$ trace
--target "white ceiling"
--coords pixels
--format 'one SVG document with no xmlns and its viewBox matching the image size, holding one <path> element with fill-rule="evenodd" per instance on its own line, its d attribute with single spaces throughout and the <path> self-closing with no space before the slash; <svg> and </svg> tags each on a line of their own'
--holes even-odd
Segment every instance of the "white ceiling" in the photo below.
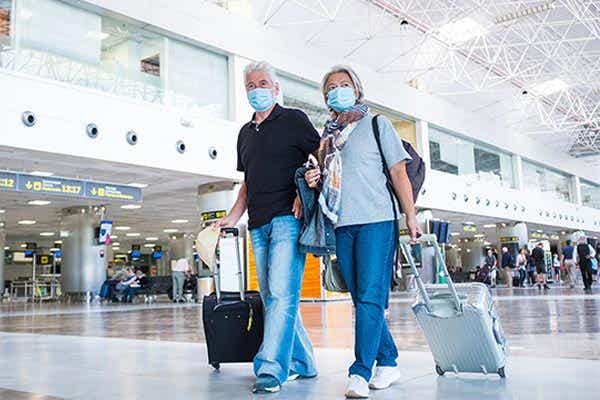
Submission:
<svg viewBox="0 0 600 400">
<path fill-rule="evenodd" d="M 490 125 L 497 121 L 506 122 L 512 128 L 558 149 L 579 156 L 597 154 L 586 159 L 600 166 L 600 2 L 587 0 L 525 1 L 491 0 L 207 0 L 253 18 L 271 29 L 299 41 L 299 45 L 315 47 L 331 55 L 332 59 L 343 59 L 369 66 L 383 75 L 406 82 L 416 81 L 423 90 L 442 96 L 470 110 L 490 116 Z M 484 33 L 459 43 L 455 41 L 457 33 L 447 36 L 441 34 L 448 25 L 458 21 L 457 26 L 466 26 L 465 18 L 469 18 L 481 27 Z M 567 88 L 544 96 L 534 94 L 534 86 L 553 79 L 559 79 L 566 82 Z M 498 23 L 496 18 L 529 10 L 534 14 Z"/>
<path fill-rule="evenodd" d="M 134 182 L 149 184 L 147 188 L 142 189 L 143 197 L 142 208 L 135 210 L 126 210 L 119 207 L 125 203 L 117 201 L 107 201 L 103 203 L 107 208 L 107 218 L 113 220 L 114 226 L 130 226 L 131 230 L 126 232 L 112 231 L 120 237 L 115 240 L 121 243 L 121 249 L 130 249 L 131 243 L 144 243 L 145 237 L 160 237 L 158 243 L 165 243 L 170 235 L 162 231 L 167 228 L 176 228 L 185 233 L 192 233 L 198 229 L 200 222 L 196 193 L 198 185 L 209 182 L 215 179 L 202 176 L 107 162 L 100 160 L 93 161 L 53 154 L 4 148 L 0 147 L 0 170 L 20 171 L 24 172 L 41 171 L 53 172 L 55 176 L 85 179 L 121 184 L 126 184 Z M 6 221 L 6 232 L 8 245 L 16 248 L 25 241 L 35 241 L 40 246 L 51 246 L 54 240 L 59 240 L 60 215 L 63 209 L 68 207 L 100 205 L 100 202 L 86 199 L 65 198 L 57 196 L 42 196 L 25 193 L 0 191 L 0 208 L 5 210 L 0 219 Z M 50 200 L 52 204 L 45 206 L 31 206 L 26 202 L 39 199 Z M 16 222 L 27 219 L 37 221 L 36 225 L 21 225 Z M 186 219 L 190 221 L 185 224 L 174 224 L 170 222 L 175 219 Z M 56 236 L 45 238 L 40 236 L 40 232 L 54 232 Z M 125 233 L 141 233 L 138 238 L 126 238 Z"/>
</svg>

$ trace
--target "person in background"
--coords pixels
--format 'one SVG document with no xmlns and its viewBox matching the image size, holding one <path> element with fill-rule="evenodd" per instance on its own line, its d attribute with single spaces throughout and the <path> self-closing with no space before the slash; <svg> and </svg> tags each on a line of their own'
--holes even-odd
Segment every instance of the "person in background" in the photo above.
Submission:
<svg viewBox="0 0 600 400">
<path fill-rule="evenodd" d="M 528 286 L 532 287 L 535 285 L 536 279 L 536 274 L 535 267 L 531 253 L 527 247 L 525 247 L 526 256 L 527 260 L 526 268 L 527 272 L 527 280 Z"/>
<path fill-rule="evenodd" d="M 491 248 L 487 250 L 487 254 L 485 258 L 484 267 L 486 267 L 489 272 L 490 280 L 490 284 L 491 288 L 496 288 L 497 272 L 497 259 L 494 255 L 493 250 Z"/>
<path fill-rule="evenodd" d="M 178 259 L 175 263 L 172 268 L 173 292 L 173 303 L 184 303 L 185 301 L 183 297 L 183 288 L 185 279 L 185 275 L 190 269 L 189 263 L 187 258 L 183 257 Z"/>
<path fill-rule="evenodd" d="M 125 293 L 129 287 L 137 278 L 133 269 L 130 265 L 126 270 L 126 277 L 116 284 L 115 289 L 116 295 L 121 297 L 121 301 L 125 301 Z"/>
<path fill-rule="evenodd" d="M 535 266 L 537 277 L 537 283 L 538 289 L 542 289 L 542 283 L 545 290 L 549 289 L 547 282 L 547 278 L 545 256 L 545 252 L 543 247 L 543 243 L 539 242 L 533 250 L 531 255 Z"/>
<path fill-rule="evenodd" d="M 584 291 L 587 293 L 591 293 L 592 279 L 592 263 L 591 259 L 593 256 L 591 250 L 591 246 L 588 245 L 587 240 L 585 236 L 581 236 L 578 243 L 577 248 L 578 263 L 582 275 L 584 286 Z"/>
<path fill-rule="evenodd" d="M 300 250 L 298 243 L 301 231 L 302 204 L 297 193 L 294 179 L 296 171 L 319 146 L 319 135 L 305 113 L 301 110 L 282 107 L 276 101 L 280 94 L 280 85 L 275 69 L 265 61 L 250 63 L 244 70 L 244 80 L 248 101 L 255 111 L 250 120 L 240 129 L 237 145 L 237 169 L 245 175 L 235 204 L 226 216 L 213 225 L 213 229 L 235 226 L 246 210 L 248 211 L 248 226 L 252 243 L 260 292 L 265 308 L 264 339 L 259 351 L 254 360 L 255 383 L 252 388 L 253 393 L 274 393 L 279 391 L 282 384 L 289 380 L 315 378 L 317 373 L 312 344 L 303 324 L 299 309 L 300 294 L 306 257 Z"/>
<path fill-rule="evenodd" d="M 382 153 L 388 168 L 392 186 L 404 212 L 409 235 L 414 239 L 420 232 L 416 219 L 411 183 L 406 172 L 406 165 L 411 159 L 392 123 L 387 118 L 379 116 L 375 122 L 364 99 L 363 85 L 355 72 L 349 66 L 337 65 L 324 75 L 321 86 L 323 96 L 331 115 L 325 126 L 318 154 L 319 167 L 308 170 L 305 175 L 308 186 L 319 191 L 319 202 L 324 214 L 335 224 L 336 250 L 340 272 L 350 292 L 355 308 L 355 360 L 349 369 L 349 384 L 345 395 L 349 398 L 363 398 L 369 396 L 369 389 L 384 390 L 400 378 L 397 363 L 398 352 L 385 319 L 385 309 L 388 301 L 390 284 L 392 276 L 397 226 L 394 217 L 393 204 L 386 189 L 387 180 L 382 167 L 383 161 L 375 139 L 373 123 L 377 123 L 380 137 Z"/>
<path fill-rule="evenodd" d="M 501 268 L 502 276 L 508 288 L 510 288 L 513 286 L 511 269 L 514 264 L 514 260 L 512 255 L 509 252 L 507 247 L 502 247 L 501 252 L 502 250 L 501 263 Z"/>
<path fill-rule="evenodd" d="M 575 258 L 575 249 L 573 245 L 571 240 L 566 240 L 566 246 L 562 247 L 561 263 L 564 267 L 567 282 L 570 288 L 574 288 L 575 284 L 574 271 L 576 265 Z"/>
<path fill-rule="evenodd" d="M 527 278 L 527 252 L 526 248 L 522 248 L 519 253 L 517 257 L 516 263 L 516 267 L 519 274 L 519 287 L 523 287 L 525 286 L 525 282 Z"/>
<path fill-rule="evenodd" d="M 560 267 L 561 265 L 558 253 L 554 253 L 552 257 L 552 261 L 554 274 L 554 281 L 557 285 L 561 283 L 560 276 Z"/>
<path fill-rule="evenodd" d="M 130 283 L 128 288 L 125 290 L 125 294 L 124 301 L 127 303 L 132 303 L 134 297 L 137 291 L 141 289 L 146 287 L 147 279 L 145 275 L 141 269 L 136 269 L 135 274 L 135 279 Z"/>
</svg>

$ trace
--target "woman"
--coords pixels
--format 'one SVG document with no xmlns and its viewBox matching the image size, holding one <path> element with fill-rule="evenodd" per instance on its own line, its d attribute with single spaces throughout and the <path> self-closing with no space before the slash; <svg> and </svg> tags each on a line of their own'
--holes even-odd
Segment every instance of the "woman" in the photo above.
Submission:
<svg viewBox="0 0 600 400">
<path fill-rule="evenodd" d="M 527 268 L 527 260 L 526 249 L 524 248 L 522 249 L 521 249 L 517 257 L 517 261 L 516 262 L 518 270 L 519 276 L 519 287 L 524 287 L 524 284 L 527 277 L 526 266 Z"/>
<path fill-rule="evenodd" d="M 385 389 L 400 377 L 396 367 L 397 350 L 384 318 L 384 311 L 388 298 L 395 246 L 395 227 L 393 205 L 386 187 L 386 178 L 382 168 L 382 159 L 376 143 L 372 126 L 373 117 L 364 101 L 364 93 L 361 81 L 350 67 L 336 66 L 323 77 L 322 91 L 332 117 L 326 124 L 318 154 L 320 168 L 308 170 L 304 177 L 311 188 L 320 188 L 319 203 L 324 213 L 335 224 L 336 250 L 340 271 L 350 292 L 356 309 L 355 340 L 355 361 L 349 369 L 350 382 L 345 396 L 351 398 L 363 398 L 369 396 L 369 388 Z M 405 164 L 410 158 L 390 121 L 383 117 L 378 117 L 378 123 L 383 154 L 388 165 L 394 189 L 406 215 L 407 224 L 411 237 L 415 238 L 419 233 L 413 201 L 411 184 L 406 173 Z M 376 361 L 378 366 L 372 378 L 372 368 Z"/>
<path fill-rule="evenodd" d="M 560 260 L 558 254 L 559 253 L 554 253 L 552 259 L 554 275 L 554 281 L 556 285 L 560 284 Z"/>
</svg>

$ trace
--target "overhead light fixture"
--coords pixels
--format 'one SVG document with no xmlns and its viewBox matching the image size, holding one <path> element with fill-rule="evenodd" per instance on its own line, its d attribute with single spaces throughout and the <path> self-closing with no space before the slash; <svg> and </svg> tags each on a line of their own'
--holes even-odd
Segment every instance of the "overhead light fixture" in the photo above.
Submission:
<svg viewBox="0 0 600 400">
<path fill-rule="evenodd" d="M 496 226 L 496 224 L 487 224 L 483 225 L 483 228 L 495 228 Z"/>
<path fill-rule="evenodd" d="M 539 96 L 547 96 L 556 92 L 567 90 L 568 86 L 563 80 L 559 79 L 552 79 L 547 81 L 537 84 L 530 88 L 533 93 Z"/>
<path fill-rule="evenodd" d="M 172 228 L 167 228 L 169 229 L 164 229 L 163 232 L 168 233 L 173 233 L 178 232 L 178 229 Z"/>
<path fill-rule="evenodd" d="M 49 177 L 54 175 L 55 174 L 51 172 L 41 171 L 33 171 L 29 173 L 30 175 L 46 177 Z"/>
<path fill-rule="evenodd" d="M 482 238 L 486 236 L 483 234 L 477 234 L 473 236 L 476 238 Z"/>
<path fill-rule="evenodd" d="M 90 31 L 86 33 L 85 38 L 91 39 L 102 40 L 103 40 L 109 37 L 110 35 L 106 33 L 99 31 Z"/>
<path fill-rule="evenodd" d="M 556 5 L 554 0 L 548 2 L 509 13 L 497 16 L 494 20 L 495 23 L 498 24 L 504 23 L 533 15 L 554 9 Z"/>
<path fill-rule="evenodd" d="M 20 247 L 22 248 L 26 248 L 27 246 L 27 244 L 21 244 Z"/>
<path fill-rule="evenodd" d="M 41 236 L 47 237 L 52 236 L 56 235 L 55 234 L 54 232 L 41 232 L 40 235 Z"/>
<path fill-rule="evenodd" d="M 36 221 L 32 220 L 22 220 L 18 221 L 18 224 L 25 225 L 32 225 L 36 223 Z"/>
<path fill-rule="evenodd" d="M 4 249 L 5 250 L 10 250 L 10 247 L 9 246 L 5 246 Z"/>
<path fill-rule="evenodd" d="M 158 237 L 148 237 L 144 239 L 147 241 L 154 241 L 158 240 Z"/>
<path fill-rule="evenodd" d="M 468 221 L 463 223 L 465 224 L 463 225 L 470 225 L 474 226 L 475 224 L 474 222 Z"/>
<path fill-rule="evenodd" d="M 543 231 L 544 230 L 539 230 L 539 229 L 535 231 L 538 233 L 542 233 Z"/>
<path fill-rule="evenodd" d="M 129 237 L 136 237 L 140 236 L 140 233 L 127 233 L 126 236 Z"/>
<path fill-rule="evenodd" d="M 58 240 L 54 241 L 54 244 L 61 244 L 64 242 L 61 240 Z"/>
<path fill-rule="evenodd" d="M 55 247 L 51 248 L 48 250 L 51 252 L 55 252 L 60 251 L 60 249 Z"/>
<path fill-rule="evenodd" d="M 468 16 L 459 20 L 452 22 L 450 22 L 438 29 L 439 34 L 445 41 L 453 43 L 461 43 L 480 36 L 484 36 L 486 32 L 485 28 L 480 24 Z"/>
<path fill-rule="evenodd" d="M 120 247 L 112 247 L 113 250 L 116 251 L 120 250 Z"/>
<path fill-rule="evenodd" d="M 132 182 L 126 185 L 134 187 L 139 188 L 145 188 L 149 185 L 148 184 Z"/>
<path fill-rule="evenodd" d="M 155 247 L 155 244 L 153 243 L 147 243 L 149 244 L 144 244 L 144 247 L 147 248 L 151 248 Z"/>
<path fill-rule="evenodd" d="M 113 239 L 117 239 L 120 237 L 117 235 L 111 235 L 110 238 Z"/>
<path fill-rule="evenodd" d="M 42 206 L 48 205 L 51 204 L 51 201 L 45 200 L 33 200 L 28 202 L 29 205 Z"/>
<path fill-rule="evenodd" d="M 461 234 L 457 232 L 453 232 L 452 231 L 451 236 L 458 236 Z"/>
<path fill-rule="evenodd" d="M 115 228 L 116 230 L 125 231 L 129 230 L 132 228 L 128 226 L 119 226 Z"/>
<path fill-rule="evenodd" d="M 142 205 L 136 204 L 125 204 L 120 207 L 121 209 L 125 209 L 129 210 L 138 209 L 142 207 Z"/>
<path fill-rule="evenodd" d="M 186 219 L 173 219 L 175 220 L 170 221 L 175 224 L 180 224 L 187 223 L 190 221 Z"/>
<path fill-rule="evenodd" d="M 565 231 L 561 231 L 561 235 L 565 235 L 567 233 Z"/>
<path fill-rule="evenodd" d="M 5 212 L 5 210 L 4 209 L 0 209 L 0 214 L 6 213 Z"/>
<path fill-rule="evenodd" d="M 120 246 L 120 242 L 112 242 L 112 245 L 115 246 Z"/>
</svg>

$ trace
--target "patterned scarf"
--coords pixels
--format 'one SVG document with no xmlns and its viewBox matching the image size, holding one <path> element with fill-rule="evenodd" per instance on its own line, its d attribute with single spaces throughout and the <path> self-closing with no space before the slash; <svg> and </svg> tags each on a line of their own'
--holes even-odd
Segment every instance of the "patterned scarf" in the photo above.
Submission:
<svg viewBox="0 0 600 400">
<path fill-rule="evenodd" d="M 341 197 L 342 167 L 342 159 L 341 152 L 350 134 L 355 128 L 357 124 L 368 112 L 368 106 L 365 104 L 357 104 L 349 110 L 338 114 L 332 119 L 326 122 L 320 146 L 318 152 L 318 161 L 321 168 L 323 179 L 323 185 L 318 199 L 320 207 L 324 214 L 335 224 L 338 220 Z"/>
</svg>

